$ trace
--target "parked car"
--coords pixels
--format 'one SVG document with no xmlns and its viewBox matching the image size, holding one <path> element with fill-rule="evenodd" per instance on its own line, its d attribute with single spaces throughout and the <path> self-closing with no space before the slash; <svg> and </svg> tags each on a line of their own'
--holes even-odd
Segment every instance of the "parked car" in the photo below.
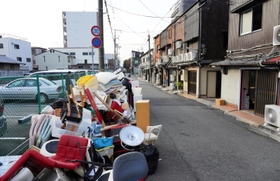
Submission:
<svg viewBox="0 0 280 181">
<path fill-rule="evenodd" d="M 7 131 L 7 125 L 6 118 L 3 114 L 4 110 L 4 104 L 2 99 L 1 98 L 0 96 L 0 136 L 4 135 Z"/>
<path fill-rule="evenodd" d="M 5 85 L 0 87 L 0 93 L 3 99 L 5 100 L 9 99 L 10 100 L 14 99 L 15 100 L 37 100 L 38 102 L 38 95 L 40 95 L 40 101 L 41 103 L 45 103 L 49 100 L 58 98 L 61 92 L 61 86 L 57 85 L 53 82 L 47 79 L 43 78 L 38 78 L 39 82 L 39 86 L 40 92 L 38 93 L 37 81 L 37 77 L 28 77 L 26 78 L 19 78 L 10 82 L 9 83 Z"/>
</svg>

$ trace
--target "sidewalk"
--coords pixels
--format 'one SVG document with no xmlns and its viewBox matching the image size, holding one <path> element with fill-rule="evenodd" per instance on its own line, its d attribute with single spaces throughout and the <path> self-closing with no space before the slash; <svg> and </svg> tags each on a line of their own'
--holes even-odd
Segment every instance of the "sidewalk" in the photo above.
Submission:
<svg viewBox="0 0 280 181">
<path fill-rule="evenodd" d="M 178 94 L 178 95 L 189 99 L 193 99 L 204 104 L 220 110 L 224 111 L 224 113 L 232 116 L 236 118 L 236 120 L 244 122 L 256 128 L 254 131 L 259 130 L 258 134 L 263 134 L 279 142 L 280 142 L 280 133 L 276 128 L 264 125 L 264 118 L 260 116 L 254 115 L 252 111 L 248 110 L 239 110 L 236 108 L 230 105 L 225 105 L 219 106 L 215 104 L 215 98 L 209 99 L 198 98 L 192 95 L 182 92 L 174 91 L 170 91 L 168 87 L 165 87 L 153 85 L 156 87 L 171 94 Z M 137 79 L 143 82 L 150 83 L 146 80 L 144 80 L 138 77 Z"/>
</svg>

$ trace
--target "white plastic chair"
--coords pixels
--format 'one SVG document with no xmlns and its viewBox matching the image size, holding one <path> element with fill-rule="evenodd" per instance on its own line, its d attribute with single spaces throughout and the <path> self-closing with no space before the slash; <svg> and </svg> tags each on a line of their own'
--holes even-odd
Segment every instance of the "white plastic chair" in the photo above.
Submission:
<svg viewBox="0 0 280 181">
<path fill-rule="evenodd" d="M 161 124 L 159 125 L 151 126 L 147 126 L 147 129 L 145 135 L 144 142 L 148 143 L 152 143 L 154 145 L 156 141 L 157 140 L 160 133 L 162 129 L 162 125 Z"/>
</svg>

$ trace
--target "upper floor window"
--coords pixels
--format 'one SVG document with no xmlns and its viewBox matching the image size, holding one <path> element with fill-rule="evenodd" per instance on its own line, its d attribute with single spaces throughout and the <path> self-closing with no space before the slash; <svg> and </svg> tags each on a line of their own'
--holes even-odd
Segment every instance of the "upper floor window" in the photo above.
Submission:
<svg viewBox="0 0 280 181">
<path fill-rule="evenodd" d="M 31 58 L 26 58 L 26 62 L 31 62 Z"/>
<path fill-rule="evenodd" d="M 262 28 L 262 15 L 263 13 L 262 8 L 262 4 L 257 6 L 256 6 L 246 11 L 241 13 L 240 24 L 240 34 L 242 35 L 247 34 L 253 32 Z"/>
<path fill-rule="evenodd" d="M 22 62 L 22 58 L 21 57 L 17 57 L 17 60 L 21 62 Z"/>
<path fill-rule="evenodd" d="M 172 29 L 169 29 L 168 34 L 168 38 L 172 38 Z"/>
<path fill-rule="evenodd" d="M 88 52 L 83 52 L 82 55 L 88 55 Z"/>
<path fill-rule="evenodd" d="M 0 49 L 3 49 L 4 47 L 3 43 L 0 43 Z"/>
<path fill-rule="evenodd" d="M 75 55 L 75 52 L 70 52 L 70 55 Z"/>
<path fill-rule="evenodd" d="M 19 49 L 19 45 L 18 44 L 14 44 L 14 47 L 15 49 Z"/>
</svg>

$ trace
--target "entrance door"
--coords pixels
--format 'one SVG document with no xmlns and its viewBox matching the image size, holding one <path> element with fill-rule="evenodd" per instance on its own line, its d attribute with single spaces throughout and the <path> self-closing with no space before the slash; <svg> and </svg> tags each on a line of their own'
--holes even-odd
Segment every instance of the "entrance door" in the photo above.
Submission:
<svg viewBox="0 0 280 181">
<path fill-rule="evenodd" d="M 196 94 L 196 83 L 197 83 L 196 79 L 197 71 L 195 70 L 191 71 L 188 71 L 188 93 Z"/>
<path fill-rule="evenodd" d="M 207 95 L 205 95 L 209 98 L 220 98 L 221 92 L 221 72 L 219 71 L 208 71 L 207 74 Z"/>
<path fill-rule="evenodd" d="M 254 110 L 255 114 L 262 115 L 264 115 L 264 109 L 266 104 L 274 104 L 276 103 L 277 89 L 276 91 L 277 79 L 277 71 L 275 70 L 258 70 L 257 73 L 256 77 L 257 77 L 256 87 L 255 94 L 255 106 Z"/>
</svg>

